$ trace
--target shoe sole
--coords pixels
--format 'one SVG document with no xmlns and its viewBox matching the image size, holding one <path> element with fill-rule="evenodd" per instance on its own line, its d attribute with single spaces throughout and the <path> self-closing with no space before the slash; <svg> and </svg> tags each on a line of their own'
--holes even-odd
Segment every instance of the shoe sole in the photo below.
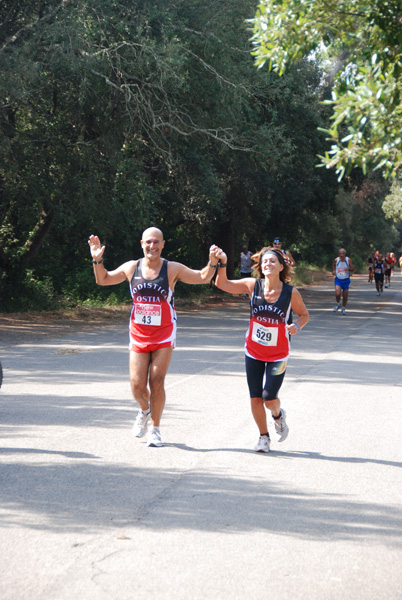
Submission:
<svg viewBox="0 0 402 600">
<path fill-rule="evenodd" d="M 152 442 L 147 444 L 148 447 L 160 447 L 164 444 L 161 442 L 156 443 Z"/>
<path fill-rule="evenodd" d="M 255 452 L 260 453 L 269 453 L 270 451 L 270 449 L 257 449 L 259 450 L 254 449 Z"/>
</svg>

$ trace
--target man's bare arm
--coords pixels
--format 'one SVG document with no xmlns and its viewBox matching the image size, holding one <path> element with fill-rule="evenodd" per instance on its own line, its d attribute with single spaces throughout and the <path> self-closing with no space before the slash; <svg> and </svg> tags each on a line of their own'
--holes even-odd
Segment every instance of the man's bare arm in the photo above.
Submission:
<svg viewBox="0 0 402 600">
<path fill-rule="evenodd" d="M 123 264 L 116 269 L 110 272 L 106 270 L 103 264 L 103 257 L 105 249 L 101 244 L 98 236 L 91 235 L 88 241 L 93 261 L 94 272 L 96 283 L 103 286 L 115 285 L 131 279 L 132 275 L 134 272 L 136 261 L 129 261 Z"/>
</svg>

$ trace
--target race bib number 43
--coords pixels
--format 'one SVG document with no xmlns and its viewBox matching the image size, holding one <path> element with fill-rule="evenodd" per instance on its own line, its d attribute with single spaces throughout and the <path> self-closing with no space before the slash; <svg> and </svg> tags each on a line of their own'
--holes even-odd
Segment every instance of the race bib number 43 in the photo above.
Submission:
<svg viewBox="0 0 402 600">
<path fill-rule="evenodd" d="M 266 327 L 258 323 L 254 322 L 252 332 L 252 339 L 253 341 L 265 346 L 276 346 L 278 341 L 278 328 L 274 327 Z"/>
<path fill-rule="evenodd" d="M 142 304 L 137 303 L 135 306 L 135 314 L 134 321 L 139 324 L 146 325 L 161 326 L 161 321 L 162 307 L 158 305 Z"/>
</svg>

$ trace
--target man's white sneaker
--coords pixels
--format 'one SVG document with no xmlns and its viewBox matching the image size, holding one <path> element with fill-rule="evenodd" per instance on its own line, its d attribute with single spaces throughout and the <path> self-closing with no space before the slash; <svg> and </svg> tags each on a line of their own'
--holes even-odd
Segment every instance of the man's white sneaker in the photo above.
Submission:
<svg viewBox="0 0 402 600">
<path fill-rule="evenodd" d="M 148 422 L 151 417 L 151 411 L 145 412 L 139 409 L 132 431 L 133 435 L 137 437 L 143 437 L 146 432 L 148 426 Z"/>
<path fill-rule="evenodd" d="M 276 432 L 280 437 L 278 441 L 281 442 L 285 440 L 288 436 L 289 432 L 289 428 L 286 422 L 286 412 L 282 407 L 281 411 L 281 415 L 279 419 L 274 419 L 274 423 Z"/>
<path fill-rule="evenodd" d="M 268 453 L 270 450 L 270 439 L 266 436 L 260 436 L 260 437 L 257 444 L 254 449 L 257 452 L 263 452 Z"/>
<path fill-rule="evenodd" d="M 342 315 L 346 315 L 346 310 L 343 306 L 341 310 L 342 314 Z"/>
<path fill-rule="evenodd" d="M 337 312 L 341 307 L 341 304 L 336 304 L 335 308 L 334 306 L 333 312 Z"/>
<path fill-rule="evenodd" d="M 159 447 L 163 445 L 161 439 L 161 435 L 158 427 L 153 427 L 151 431 L 149 432 L 147 445 L 151 447 Z"/>
</svg>

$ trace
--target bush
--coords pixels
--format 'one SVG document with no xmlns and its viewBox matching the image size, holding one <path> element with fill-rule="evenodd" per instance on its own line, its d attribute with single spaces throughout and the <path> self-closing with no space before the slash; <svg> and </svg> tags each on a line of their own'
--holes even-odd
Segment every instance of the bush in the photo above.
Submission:
<svg viewBox="0 0 402 600">
<path fill-rule="evenodd" d="M 19 312 L 32 311 L 53 310 L 59 307 L 58 297 L 55 292 L 51 278 L 47 276 L 42 279 L 35 278 L 33 271 L 29 270 L 26 273 L 25 279 L 17 281 L 13 281 L 7 280 L 2 282 L 2 293 L 0 303 L 0 309 L 6 312 Z"/>
</svg>

